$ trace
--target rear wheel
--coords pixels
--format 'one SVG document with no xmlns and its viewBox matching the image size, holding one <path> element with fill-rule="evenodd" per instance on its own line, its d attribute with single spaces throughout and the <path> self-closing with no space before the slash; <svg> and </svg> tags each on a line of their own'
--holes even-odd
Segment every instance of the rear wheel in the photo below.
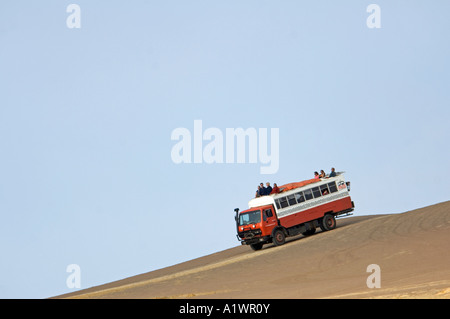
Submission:
<svg viewBox="0 0 450 319">
<path fill-rule="evenodd" d="M 335 215 L 327 214 L 323 217 L 323 218 L 320 226 L 323 231 L 326 231 L 331 230 L 336 228 L 336 220 L 334 216 Z"/>
<path fill-rule="evenodd" d="M 280 229 L 276 229 L 273 234 L 273 238 L 272 240 L 274 245 L 279 246 L 284 244 L 285 242 L 285 236 L 284 232 Z"/>
</svg>

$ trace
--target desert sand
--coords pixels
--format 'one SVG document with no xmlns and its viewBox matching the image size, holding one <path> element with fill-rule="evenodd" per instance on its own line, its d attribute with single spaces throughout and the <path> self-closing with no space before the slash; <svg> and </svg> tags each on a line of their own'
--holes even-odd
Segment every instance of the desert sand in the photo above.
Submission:
<svg viewBox="0 0 450 319">
<path fill-rule="evenodd" d="M 338 219 L 336 229 L 326 232 L 317 231 L 314 235 L 308 237 L 300 236 L 294 237 L 281 246 L 265 245 L 263 249 L 255 252 L 247 246 L 239 246 L 169 267 L 68 294 L 54 298 L 213 298 L 221 299 L 274 298 L 294 299 L 304 298 L 450 298 L 450 201 L 399 214 L 356 216 Z M 380 288 L 368 288 L 366 281 L 371 274 L 366 268 L 373 263 L 380 267 Z"/>
</svg>

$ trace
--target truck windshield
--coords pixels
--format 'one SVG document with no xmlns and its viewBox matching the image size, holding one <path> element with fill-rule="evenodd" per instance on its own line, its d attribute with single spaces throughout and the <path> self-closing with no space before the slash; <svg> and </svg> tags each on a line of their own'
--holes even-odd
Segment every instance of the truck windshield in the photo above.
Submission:
<svg viewBox="0 0 450 319">
<path fill-rule="evenodd" d="M 240 214 L 239 221 L 239 226 L 252 224 L 259 223 L 261 220 L 261 214 L 260 210 L 255 210 L 257 211 L 252 211 Z"/>
</svg>

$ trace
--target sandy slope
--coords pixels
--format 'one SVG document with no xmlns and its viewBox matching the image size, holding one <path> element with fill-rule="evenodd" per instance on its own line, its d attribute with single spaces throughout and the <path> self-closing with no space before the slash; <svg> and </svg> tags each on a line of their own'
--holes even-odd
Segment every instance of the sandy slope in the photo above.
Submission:
<svg viewBox="0 0 450 319">
<path fill-rule="evenodd" d="M 240 246 L 170 267 L 57 297 L 58 298 L 91 298 L 450 298 L 450 201 L 400 214 L 353 217 L 338 220 L 337 229 L 327 232 L 319 232 L 309 237 L 298 236 L 279 248 L 268 245 L 261 251 L 255 252 L 246 246 Z M 378 264 L 381 270 L 381 288 L 368 288 L 366 282 L 369 274 L 366 267 L 371 264 Z"/>
</svg>

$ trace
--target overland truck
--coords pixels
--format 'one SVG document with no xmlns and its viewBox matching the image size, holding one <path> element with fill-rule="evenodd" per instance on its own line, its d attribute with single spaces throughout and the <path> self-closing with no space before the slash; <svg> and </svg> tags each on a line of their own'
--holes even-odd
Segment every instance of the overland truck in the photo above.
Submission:
<svg viewBox="0 0 450 319">
<path fill-rule="evenodd" d="M 301 234 L 308 236 L 314 234 L 318 226 L 323 231 L 333 230 L 336 226 L 336 217 L 351 215 L 354 208 L 354 204 L 349 195 L 350 187 L 350 182 L 344 180 L 343 172 L 337 172 L 336 176 L 316 179 L 312 179 L 280 186 L 280 192 L 255 198 L 249 201 L 249 209 L 239 212 L 239 208 L 235 209 L 235 216 L 237 231 L 237 237 L 242 245 L 250 245 L 253 250 L 260 250 L 264 244 L 271 243 L 277 246 L 284 244 L 286 237 L 295 236 Z"/>
</svg>

